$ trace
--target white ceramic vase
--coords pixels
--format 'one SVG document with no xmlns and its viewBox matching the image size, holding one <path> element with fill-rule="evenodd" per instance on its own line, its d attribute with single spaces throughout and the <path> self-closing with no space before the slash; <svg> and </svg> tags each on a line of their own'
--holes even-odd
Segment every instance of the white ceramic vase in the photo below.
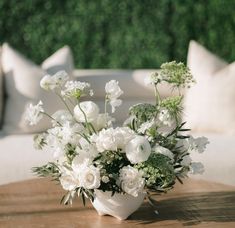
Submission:
<svg viewBox="0 0 235 228">
<path fill-rule="evenodd" d="M 145 195 L 144 193 L 140 193 L 137 197 L 132 196 L 128 194 L 122 194 L 116 193 L 112 196 L 112 192 L 104 192 L 100 190 L 95 190 L 95 198 L 93 202 L 92 203 L 94 207 L 97 211 L 99 215 L 110 215 L 120 220 L 124 220 L 126 219 L 134 212 L 140 207 L 143 202 Z"/>
</svg>

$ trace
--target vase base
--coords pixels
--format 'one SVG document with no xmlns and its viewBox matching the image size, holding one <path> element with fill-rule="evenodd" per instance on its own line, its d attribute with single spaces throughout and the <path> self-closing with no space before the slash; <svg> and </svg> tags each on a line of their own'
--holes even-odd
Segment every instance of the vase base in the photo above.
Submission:
<svg viewBox="0 0 235 228">
<path fill-rule="evenodd" d="M 121 220 L 125 220 L 129 217 L 124 216 L 122 217 L 109 214 L 108 214 L 101 212 L 97 211 L 98 215 L 101 216 L 111 216 L 117 218 L 117 219 L 123 221 Z"/>
</svg>

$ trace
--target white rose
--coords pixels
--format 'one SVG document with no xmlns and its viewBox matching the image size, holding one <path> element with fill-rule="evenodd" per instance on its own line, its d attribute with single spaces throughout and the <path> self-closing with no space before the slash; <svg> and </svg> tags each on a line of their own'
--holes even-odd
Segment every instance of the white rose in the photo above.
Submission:
<svg viewBox="0 0 235 228">
<path fill-rule="evenodd" d="M 95 120 L 98 116 L 99 112 L 99 108 L 94 102 L 90 101 L 85 101 L 80 103 L 80 109 L 78 105 L 75 106 L 74 111 L 74 116 L 77 121 L 81 122 L 85 122 L 85 119 L 84 112 L 86 116 L 88 122 L 91 122 Z M 81 110 L 82 108 L 82 112 Z"/>
<path fill-rule="evenodd" d="M 76 187 L 80 187 L 80 184 L 79 177 L 78 173 L 72 171 L 66 170 L 65 169 L 62 173 L 61 177 L 59 179 L 62 186 L 64 190 L 71 191 L 75 189 Z"/>
<path fill-rule="evenodd" d="M 136 169 L 130 166 L 126 166 L 122 168 L 119 173 L 119 182 L 123 191 L 135 197 L 137 197 L 140 192 L 143 192 L 143 190 L 145 183 L 144 179 L 142 178 L 142 174 Z"/>
<path fill-rule="evenodd" d="M 126 145 L 125 149 L 126 155 L 129 160 L 132 164 L 134 164 L 146 161 L 149 157 L 151 152 L 151 147 L 148 141 L 145 137 L 141 136 L 136 136 Z"/>
<path fill-rule="evenodd" d="M 122 149 L 125 149 L 125 147 L 129 141 L 133 139 L 136 135 L 135 132 L 128 127 L 119 127 L 115 129 L 117 130 L 116 131 L 117 133 L 115 134 L 120 134 L 122 138 L 122 140 L 120 140 L 118 147 Z"/>
<path fill-rule="evenodd" d="M 95 167 L 92 165 L 88 166 L 85 166 L 80 169 L 80 181 L 82 186 L 87 189 L 94 189 L 99 187 L 100 186 L 101 176 L 100 178 L 100 173 L 99 169 Z"/>
<path fill-rule="evenodd" d="M 170 158 L 172 162 L 173 160 L 174 162 L 174 154 L 168 149 L 164 147 L 157 145 L 156 145 L 154 149 L 155 153 L 158 153 L 166 156 Z"/>
</svg>

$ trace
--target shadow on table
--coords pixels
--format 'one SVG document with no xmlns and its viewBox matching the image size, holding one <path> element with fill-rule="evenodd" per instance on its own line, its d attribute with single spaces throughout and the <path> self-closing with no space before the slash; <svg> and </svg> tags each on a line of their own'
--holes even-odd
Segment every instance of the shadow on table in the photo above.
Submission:
<svg viewBox="0 0 235 228">
<path fill-rule="evenodd" d="M 216 192 L 212 193 L 198 193 L 190 194 L 186 196 L 168 199 L 162 200 L 157 203 L 157 209 L 159 214 L 154 213 L 154 208 L 150 208 L 151 206 L 146 202 L 140 209 L 130 217 L 130 220 L 136 220 L 143 224 L 148 224 L 159 221 L 173 220 L 177 220 L 188 226 L 197 224 L 203 222 L 230 222 L 235 221 L 235 192 Z"/>
</svg>

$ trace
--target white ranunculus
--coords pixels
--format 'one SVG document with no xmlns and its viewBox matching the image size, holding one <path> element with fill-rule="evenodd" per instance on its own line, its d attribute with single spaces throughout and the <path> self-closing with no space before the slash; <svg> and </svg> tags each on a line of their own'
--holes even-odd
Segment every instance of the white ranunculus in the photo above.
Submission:
<svg viewBox="0 0 235 228">
<path fill-rule="evenodd" d="M 53 90 L 57 88 L 60 88 L 69 78 L 68 74 L 64 71 L 60 71 L 53 75 L 46 75 L 41 79 L 40 84 L 41 88 L 45 89 L 46 90 Z"/>
<path fill-rule="evenodd" d="M 111 100 L 116 99 L 122 95 L 123 93 L 123 92 L 120 88 L 118 84 L 119 84 L 118 81 L 114 80 L 109 81 L 107 84 L 106 82 L 105 89 L 106 93 L 109 99 Z"/>
<path fill-rule="evenodd" d="M 24 114 L 24 117 L 27 122 L 29 122 L 30 125 L 35 125 L 43 118 L 43 114 L 41 114 L 45 111 L 44 110 L 42 107 L 43 104 L 42 101 L 39 101 L 39 103 L 37 105 L 29 104 Z"/>
<path fill-rule="evenodd" d="M 174 162 L 174 154 L 168 149 L 159 145 L 156 145 L 154 148 L 154 152 L 157 153 L 164 155 L 170 158 L 172 162 L 173 160 Z"/>
<path fill-rule="evenodd" d="M 145 161 L 149 158 L 151 151 L 151 147 L 147 139 L 143 136 L 136 136 L 126 145 L 125 149 L 126 155 L 129 160 L 132 164 L 140 163 Z"/>
<path fill-rule="evenodd" d="M 88 122 L 93 122 L 98 116 L 99 112 L 99 108 L 94 102 L 90 101 L 85 101 L 80 103 L 80 107 L 77 105 L 75 106 L 74 111 L 74 116 L 77 121 L 81 122 L 85 122 L 85 118 L 84 113 L 86 116 L 86 118 Z"/>
<path fill-rule="evenodd" d="M 80 168 L 80 180 L 82 187 L 86 188 L 87 189 L 95 189 L 99 187 L 100 185 L 101 178 L 100 175 L 100 170 L 94 166 L 93 165 L 87 166 L 86 165 L 81 167 Z"/>
<path fill-rule="evenodd" d="M 143 190 L 145 183 L 144 179 L 142 178 L 142 174 L 136 169 L 130 166 L 124 166 L 119 172 L 119 179 L 118 181 L 123 191 L 135 197 L 137 197 L 139 193 L 143 192 Z"/>
</svg>

